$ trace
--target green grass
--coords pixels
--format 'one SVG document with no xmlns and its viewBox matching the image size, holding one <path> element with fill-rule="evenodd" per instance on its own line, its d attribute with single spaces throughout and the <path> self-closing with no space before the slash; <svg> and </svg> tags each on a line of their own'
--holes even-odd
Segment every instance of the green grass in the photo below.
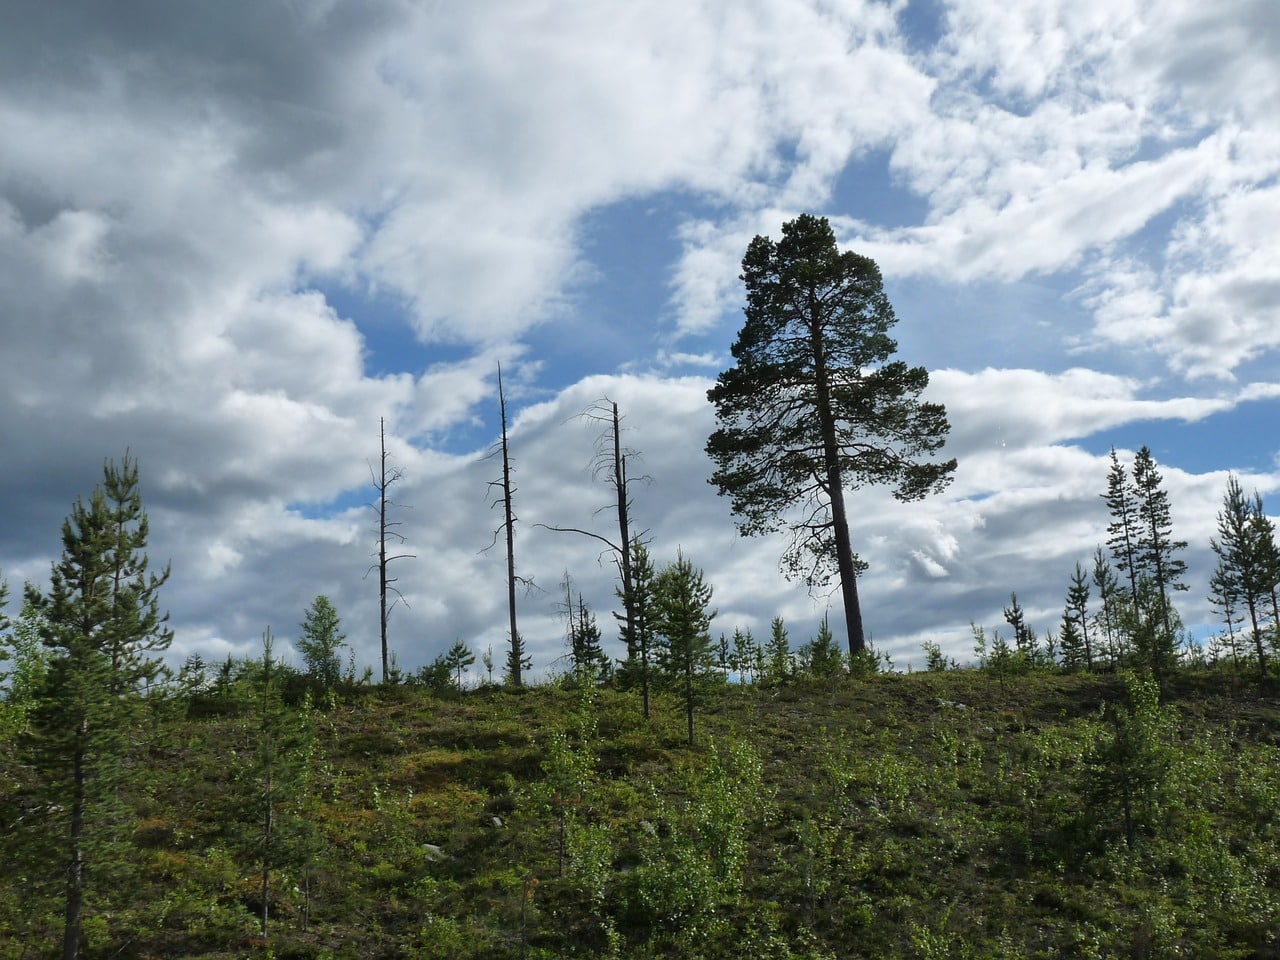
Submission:
<svg viewBox="0 0 1280 960">
<path fill-rule="evenodd" d="M 270 943 L 258 943 L 259 878 L 235 853 L 232 796 L 244 788 L 240 759 L 253 748 L 254 724 L 234 711 L 168 709 L 147 731 L 150 747 L 136 758 L 123 798 L 135 815 L 132 823 L 108 825 L 128 851 L 114 881 L 91 876 L 90 957 L 700 957 L 767 958 L 1280 957 L 1280 709 L 1272 696 L 1218 674 L 1182 672 L 1169 683 L 1149 776 L 1140 782 L 1142 818 L 1130 845 L 1118 800 L 1102 788 L 1115 782 L 1117 719 L 1131 709 L 1120 677 L 1031 674 L 1003 681 L 973 670 L 716 690 L 700 710 L 698 745 L 688 746 L 678 703 L 660 697 L 645 724 L 637 694 L 544 687 L 520 691 L 486 690 L 442 700 L 415 688 L 365 689 L 311 715 L 319 746 L 307 789 L 291 811 L 315 826 L 319 846 L 275 876 Z M 0 880 L 0 959 L 55 955 L 59 913 L 56 869 L 37 883 L 9 871 Z M 5 789 L 18 791 L 24 774 L 5 755 Z"/>
</svg>

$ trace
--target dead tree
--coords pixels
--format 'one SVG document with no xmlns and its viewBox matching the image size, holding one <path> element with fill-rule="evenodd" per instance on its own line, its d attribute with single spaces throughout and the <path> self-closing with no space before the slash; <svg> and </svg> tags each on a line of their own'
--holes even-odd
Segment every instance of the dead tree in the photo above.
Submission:
<svg viewBox="0 0 1280 960">
<path fill-rule="evenodd" d="M 493 545 L 500 534 L 505 534 L 507 559 L 508 600 L 510 641 L 507 660 L 507 673 L 513 686 L 522 687 L 522 671 L 528 665 L 523 643 L 518 631 L 516 596 L 516 586 L 520 579 L 516 576 L 514 553 L 516 515 L 513 509 L 513 498 L 512 473 L 508 437 L 505 397 L 500 363 L 497 371 L 501 426 L 501 436 L 499 446 L 495 453 L 500 453 L 502 461 L 502 478 L 489 483 L 489 489 L 498 488 L 502 491 L 492 505 L 502 504 L 504 513 L 503 521 L 494 535 Z"/>
<path fill-rule="evenodd" d="M 596 440 L 593 461 L 593 477 L 607 484 L 612 489 L 618 533 L 617 543 L 611 538 L 592 531 L 571 527 L 540 525 L 552 531 L 577 533 L 600 541 L 613 556 L 620 580 L 618 595 L 623 603 L 623 613 L 613 615 L 621 621 L 621 633 L 627 648 L 628 662 L 639 664 L 645 719 L 649 717 L 649 698 L 648 653 L 639 634 L 647 622 L 646 611 L 636 609 L 636 603 L 644 603 L 643 592 L 637 590 L 632 550 L 636 539 L 630 530 L 631 501 L 627 459 L 636 455 L 621 444 L 621 419 L 617 403 L 605 398 L 593 403 L 580 416 L 592 423 L 604 425 L 604 429 Z"/>
<path fill-rule="evenodd" d="M 390 661 L 388 639 L 388 624 L 391 611 L 396 603 L 407 603 L 401 591 L 394 586 L 398 579 L 388 575 L 389 564 L 400 559 L 415 558 L 413 554 L 388 554 L 388 542 L 403 546 L 407 539 L 398 529 L 402 522 L 389 519 L 388 512 L 389 507 L 401 506 L 390 499 L 388 493 L 391 486 L 403 478 L 401 469 L 389 465 L 385 436 L 385 418 L 380 418 L 380 455 L 378 471 L 370 466 L 372 484 L 378 495 L 376 506 L 379 515 L 377 563 L 370 567 L 370 573 L 376 566 L 379 576 L 381 659 L 382 682 L 387 683 L 390 678 Z M 395 598 L 388 602 L 389 595 Z"/>
</svg>

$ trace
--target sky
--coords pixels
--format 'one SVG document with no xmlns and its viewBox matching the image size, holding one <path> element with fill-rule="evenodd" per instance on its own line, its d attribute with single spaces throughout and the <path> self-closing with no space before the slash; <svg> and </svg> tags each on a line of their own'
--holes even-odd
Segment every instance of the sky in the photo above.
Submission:
<svg viewBox="0 0 1280 960">
<path fill-rule="evenodd" d="M 741 258 L 749 242 L 805 211 L 830 218 L 841 246 L 876 259 L 898 317 L 899 358 L 931 370 L 927 398 L 946 404 L 958 469 L 946 492 L 907 506 L 872 488 L 852 494 L 853 542 L 870 567 L 859 583 L 871 641 L 900 669 L 921 665 L 926 640 L 962 662 L 972 658 L 971 622 L 997 629 L 1013 591 L 1038 631 L 1057 630 L 1071 573 L 1106 538 L 1105 481 L 1112 447 L 1126 464 L 1143 444 L 1157 457 L 1189 569 L 1180 615 L 1200 637 L 1217 629 L 1206 598 L 1216 514 L 1231 473 L 1280 513 L 1280 6 L 1264 0 L 674 0 L 627 4 L 589 0 L 305 0 L 228 0 L 219 4 L 6 0 L 0 74 L 0 572 L 17 596 L 24 581 L 45 585 L 69 510 L 127 450 L 140 461 L 152 563 L 172 566 L 159 600 L 175 630 L 169 660 L 255 655 L 268 626 L 287 655 L 313 597 L 332 599 L 359 665 L 379 662 L 375 491 L 370 484 L 384 418 L 405 558 L 391 567 L 405 601 L 391 612 L 390 648 L 412 672 L 459 640 L 500 662 L 507 638 L 505 560 L 490 483 L 499 477 L 497 367 L 502 364 L 514 471 L 520 627 L 538 675 L 564 668 L 564 576 L 597 614 L 615 656 L 613 566 L 595 539 L 547 530 L 549 525 L 610 532 L 609 491 L 591 469 L 600 427 L 580 414 L 604 400 L 618 403 L 634 465 L 633 518 L 660 564 L 684 552 L 714 585 L 715 633 L 786 620 L 794 645 L 812 637 L 826 612 L 843 638 L 839 595 L 785 581 L 778 568 L 784 537 L 740 538 L 702 448 L 715 423 L 706 396 L 742 323 Z"/>
</svg>

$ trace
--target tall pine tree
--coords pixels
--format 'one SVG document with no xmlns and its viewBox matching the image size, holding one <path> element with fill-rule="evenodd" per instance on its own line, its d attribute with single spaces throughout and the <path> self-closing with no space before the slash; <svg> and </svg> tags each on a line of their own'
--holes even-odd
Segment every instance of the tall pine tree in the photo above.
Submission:
<svg viewBox="0 0 1280 960">
<path fill-rule="evenodd" d="M 1140 528 L 1138 494 L 1113 446 L 1110 453 L 1110 467 L 1107 480 L 1107 491 L 1103 496 L 1112 519 L 1107 528 L 1108 538 L 1106 542 L 1111 556 L 1128 585 L 1131 603 L 1136 607 L 1139 601 L 1140 547 Z"/>
<path fill-rule="evenodd" d="M 1131 476 L 1124 470 L 1113 447 L 1105 501 L 1111 514 L 1107 544 L 1129 589 L 1126 603 L 1114 605 L 1113 618 L 1146 667 L 1161 678 L 1176 661 L 1180 621 L 1169 594 L 1184 590 L 1185 562 L 1179 556 L 1187 542 L 1174 539 L 1168 495 L 1150 449 L 1144 446 L 1135 456 Z"/>
<path fill-rule="evenodd" d="M 1268 671 L 1265 637 L 1266 602 L 1273 598 L 1276 580 L 1275 544 L 1269 521 L 1261 512 L 1260 500 L 1246 498 L 1237 478 L 1233 475 L 1229 479 L 1222 506 L 1217 516 L 1218 535 L 1211 539 L 1211 546 L 1219 560 L 1212 585 L 1229 618 L 1234 609 L 1241 608 L 1248 620 L 1250 635 L 1260 674 L 1265 677 Z"/>
<path fill-rule="evenodd" d="M 1263 580 L 1270 600 L 1273 641 L 1280 644 L 1280 548 L 1277 544 L 1274 524 L 1265 513 L 1262 497 L 1255 489 L 1252 506 L 1250 526 L 1260 559 Z"/>
<path fill-rule="evenodd" d="M 944 445 L 949 426 L 943 405 L 921 399 L 929 380 L 927 369 L 894 359 L 898 346 L 889 333 L 897 321 L 874 260 L 839 248 L 827 219 L 804 214 L 782 226 L 782 239 L 755 236 L 741 262 L 746 293 L 745 322 L 731 350 L 736 364 L 721 373 L 709 393 L 718 425 L 705 446 L 716 466 L 711 481 L 730 501 L 742 535 L 759 535 L 787 527 L 792 541 L 783 558 L 783 572 L 817 586 L 839 577 L 851 657 L 863 653 L 867 647 L 857 577 L 865 565 L 854 551 L 845 500 L 846 492 L 871 484 L 888 484 L 899 501 L 911 502 L 946 487 L 957 462 L 932 459 Z"/>
<path fill-rule="evenodd" d="M 1114 569 L 1108 561 L 1101 546 L 1095 549 L 1091 574 L 1091 581 L 1098 590 L 1100 608 L 1096 619 L 1101 628 L 1106 641 L 1107 655 L 1113 664 L 1120 660 L 1122 652 L 1119 641 L 1117 604 L 1122 589 Z"/>
<path fill-rule="evenodd" d="M 1163 479 L 1149 448 L 1144 446 L 1138 451 L 1133 464 L 1134 487 L 1138 497 L 1138 511 L 1142 534 L 1139 544 L 1139 562 L 1143 575 L 1151 584 L 1159 620 L 1157 633 L 1162 651 L 1159 655 L 1163 658 L 1176 648 L 1175 615 L 1170 598 L 1171 592 L 1188 590 L 1185 583 L 1186 563 L 1177 555 L 1187 547 L 1186 541 L 1177 540 L 1172 537 L 1172 521 L 1168 495 L 1163 486 Z"/>
<path fill-rule="evenodd" d="M 1243 615 L 1239 609 L 1240 598 L 1238 589 L 1232 572 L 1223 558 L 1219 556 L 1209 582 L 1210 596 L 1210 604 L 1221 614 L 1226 630 L 1226 644 L 1232 658 L 1232 668 L 1238 670 L 1239 666 L 1241 639 L 1237 629 L 1243 622 Z M 1211 539 L 1211 544 L 1217 543 Z"/>
<path fill-rule="evenodd" d="M 155 679 L 163 665 L 152 655 L 166 649 L 172 636 L 159 609 L 158 591 L 168 577 L 168 567 L 160 575 L 150 574 L 145 550 L 149 529 L 141 503 L 137 463 L 126 454 L 120 466 L 106 462 L 103 484 L 94 490 L 87 504 L 79 499 L 62 527 L 63 556 L 53 565 L 47 594 L 28 584 L 27 601 L 40 616 L 41 640 L 50 652 L 45 684 L 33 714 L 31 749 L 42 776 L 50 817 L 46 826 L 60 836 L 60 861 L 65 873 L 63 960 L 79 957 L 84 915 L 96 868 L 107 864 L 109 808 L 114 798 L 114 787 L 123 774 L 127 727 L 140 690 Z"/>
</svg>

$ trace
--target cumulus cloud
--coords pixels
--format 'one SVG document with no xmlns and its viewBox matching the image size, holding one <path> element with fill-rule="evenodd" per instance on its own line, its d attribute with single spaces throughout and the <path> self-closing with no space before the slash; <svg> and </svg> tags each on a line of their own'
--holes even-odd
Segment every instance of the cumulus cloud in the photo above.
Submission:
<svg viewBox="0 0 1280 960">
<path fill-rule="evenodd" d="M 495 435 L 494 366 L 508 371 L 519 484 L 521 566 L 545 589 L 521 600 L 535 656 L 549 661 L 561 643 L 554 586 L 567 568 L 602 615 L 612 601 L 611 570 L 593 546 L 535 525 L 604 523 L 608 499 L 590 474 L 592 433 L 569 418 L 603 394 L 621 402 L 653 483 L 637 490 L 637 507 L 663 558 L 682 546 L 716 584 L 723 624 L 762 628 L 778 612 L 811 630 L 828 603 L 776 576 L 777 542 L 737 540 L 727 509 L 706 483 L 707 378 L 725 359 L 739 320 L 738 264 L 749 240 L 805 210 L 830 213 L 842 241 L 876 257 L 891 282 L 935 282 L 943 292 L 1052 277 L 1071 318 L 976 315 L 923 320 L 916 342 L 1007 339 L 1007 357 L 940 364 L 931 389 L 950 408 L 961 469 L 946 496 L 908 507 L 868 491 L 856 535 L 873 565 L 865 583 L 874 634 L 899 653 L 996 609 L 1014 563 L 1029 597 L 1051 597 L 1064 565 L 1097 537 L 1099 458 L 1072 444 L 1138 420 L 1192 421 L 1275 400 L 1276 293 L 1278 19 L 1268 0 L 1193 3 L 946 0 L 935 45 L 910 35 L 911 6 L 900 2 L 651 3 L 621 12 L 596 4 L 285 3 L 54 5 L 23 1 L 0 38 L 0 335 L 3 465 L 0 564 L 9 580 L 45 577 L 64 513 L 127 448 L 140 458 L 157 559 L 174 562 L 167 594 L 180 633 L 175 652 L 249 652 L 268 623 L 286 639 L 314 594 L 332 593 L 363 659 L 372 659 L 370 467 L 385 417 L 411 546 L 394 633 L 405 666 L 421 664 L 455 639 L 501 643 L 503 562 L 485 547 L 494 525 L 482 437 Z M 640 315 L 622 294 L 607 316 L 585 315 L 576 292 L 601 278 L 581 235 L 586 218 L 650 195 L 679 206 L 663 316 Z M 653 352 L 626 364 L 665 375 L 606 376 L 585 345 L 610 337 L 615 322 L 646 331 Z M 1226 475 L 1169 473 L 1197 537 Z M 882 223 L 863 208 L 874 191 L 918 199 L 923 214 Z M 544 363 L 527 344 L 532 332 L 569 339 L 574 365 Z M 402 358 L 374 340 L 389 327 L 422 349 Z"/>
</svg>

